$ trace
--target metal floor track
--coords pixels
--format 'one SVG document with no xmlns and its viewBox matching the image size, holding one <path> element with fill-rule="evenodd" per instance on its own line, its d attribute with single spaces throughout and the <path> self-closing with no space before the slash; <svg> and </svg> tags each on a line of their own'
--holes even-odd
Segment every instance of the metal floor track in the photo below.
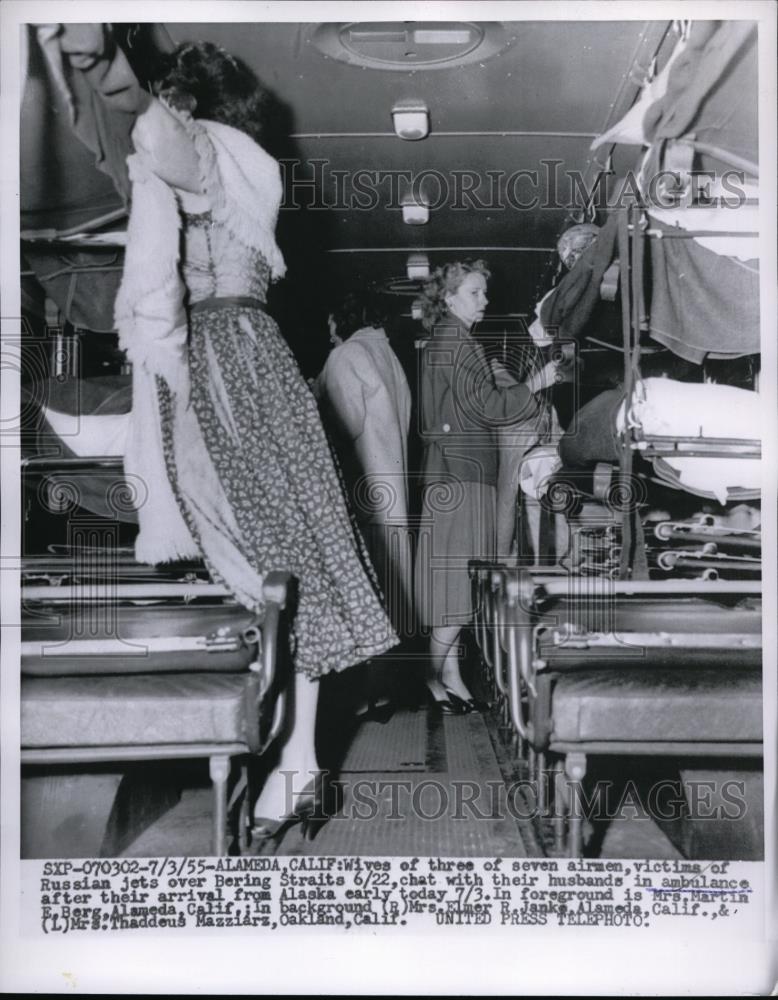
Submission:
<svg viewBox="0 0 778 1000">
<path fill-rule="evenodd" d="M 522 856 L 526 854 L 517 823 L 501 807 L 504 784 L 485 723 L 480 715 L 442 716 L 423 711 L 396 713 L 384 727 L 372 722 L 360 727 L 339 779 L 343 797 L 340 809 L 309 844 L 293 829 L 285 838 L 278 853 L 375 856 L 432 856 L 465 857 Z M 353 773 L 351 762 L 369 757 L 376 767 L 370 772 Z M 388 766 L 400 758 L 408 762 L 405 770 Z M 407 733 L 414 733 L 414 742 L 405 745 L 402 741 Z"/>
</svg>

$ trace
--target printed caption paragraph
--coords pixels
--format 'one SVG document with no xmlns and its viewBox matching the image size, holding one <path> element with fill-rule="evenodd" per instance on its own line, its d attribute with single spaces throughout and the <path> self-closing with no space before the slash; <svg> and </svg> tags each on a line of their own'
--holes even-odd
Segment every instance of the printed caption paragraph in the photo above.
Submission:
<svg viewBox="0 0 778 1000">
<path fill-rule="evenodd" d="M 643 929 L 660 926 L 672 930 L 691 923 L 732 925 L 756 916 L 754 885 L 759 885 L 758 865 L 730 862 L 588 860 L 584 859 L 451 859 L 427 858 L 289 857 L 83 860 L 24 862 L 23 871 L 26 928 L 51 935 L 148 929 L 243 928 L 281 929 L 318 926 L 356 929 L 479 926 L 597 927 Z"/>
</svg>

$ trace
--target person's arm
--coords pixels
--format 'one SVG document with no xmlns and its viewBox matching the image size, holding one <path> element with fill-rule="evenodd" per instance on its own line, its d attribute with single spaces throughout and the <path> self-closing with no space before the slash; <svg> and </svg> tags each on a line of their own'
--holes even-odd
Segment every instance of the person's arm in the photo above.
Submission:
<svg viewBox="0 0 778 1000">
<path fill-rule="evenodd" d="M 525 384 L 531 393 L 535 394 L 541 392 L 560 381 L 558 366 L 555 362 L 549 361 L 540 369 L 533 372 L 527 379 Z"/>
<path fill-rule="evenodd" d="M 105 103 L 115 111 L 142 114 L 148 106 L 151 96 L 139 83 L 123 51 L 115 42 L 107 26 L 100 24 L 60 24 L 58 28 L 57 38 L 62 52 L 74 69 L 84 73 L 90 85 Z"/>
<path fill-rule="evenodd" d="M 539 410 L 539 403 L 532 389 L 526 382 L 521 383 L 515 382 L 510 386 L 499 386 L 495 384 L 491 390 L 481 396 L 484 415 L 494 421 L 497 426 L 522 422 L 533 419 Z"/>
<path fill-rule="evenodd" d="M 478 407 L 485 417 L 495 421 L 497 426 L 531 420 L 538 411 L 539 404 L 534 395 L 553 382 L 553 372 L 546 367 L 521 383 L 502 365 L 494 359 L 487 362 L 485 356 L 481 355 L 481 363 L 488 366 L 487 377 L 479 393 Z"/>
<path fill-rule="evenodd" d="M 137 152 L 143 155 L 147 164 L 153 172 L 168 184 L 188 192 L 202 193 L 198 159 L 193 140 L 180 120 L 158 98 L 153 98 L 145 112 L 139 117 L 132 133 L 132 140 Z"/>
<path fill-rule="evenodd" d="M 309 378 L 306 381 L 315 400 L 319 403 L 325 398 L 326 376 L 326 364 L 317 376 Z"/>
<path fill-rule="evenodd" d="M 58 36 L 61 49 L 73 68 L 85 74 L 91 86 L 105 103 L 114 110 L 137 114 L 137 120 L 132 133 L 132 141 L 136 151 L 142 154 L 151 170 L 167 183 L 183 190 L 197 193 L 201 192 L 198 162 L 193 142 L 182 123 L 164 104 L 141 87 L 120 47 L 114 41 L 107 26 L 98 24 L 62 24 Z"/>
<path fill-rule="evenodd" d="M 490 361 L 492 373 L 496 385 L 506 389 L 510 389 L 523 384 L 533 395 L 561 382 L 570 382 L 575 368 L 574 358 L 563 356 L 559 360 L 549 361 L 541 368 L 539 368 L 521 383 L 498 361 Z"/>
<path fill-rule="evenodd" d="M 331 408 L 337 418 L 341 431 L 349 437 L 352 442 L 356 441 L 364 431 L 366 415 L 366 387 L 358 366 L 355 362 L 351 352 L 345 344 L 331 352 L 327 365 L 326 383 L 324 391 Z"/>
</svg>

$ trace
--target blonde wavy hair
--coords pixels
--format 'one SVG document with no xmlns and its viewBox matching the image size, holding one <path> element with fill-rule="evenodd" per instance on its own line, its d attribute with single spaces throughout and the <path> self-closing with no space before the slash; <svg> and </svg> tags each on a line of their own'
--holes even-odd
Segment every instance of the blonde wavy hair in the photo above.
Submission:
<svg viewBox="0 0 778 1000">
<path fill-rule="evenodd" d="M 448 315 L 448 308 L 445 301 L 446 296 L 455 292 L 467 275 L 471 273 L 480 273 L 487 281 L 491 275 L 485 260 L 479 259 L 474 261 L 465 261 L 448 263 L 435 269 L 430 278 L 425 284 L 418 300 L 422 311 L 422 324 L 427 331 L 432 331 L 438 323 Z"/>
</svg>

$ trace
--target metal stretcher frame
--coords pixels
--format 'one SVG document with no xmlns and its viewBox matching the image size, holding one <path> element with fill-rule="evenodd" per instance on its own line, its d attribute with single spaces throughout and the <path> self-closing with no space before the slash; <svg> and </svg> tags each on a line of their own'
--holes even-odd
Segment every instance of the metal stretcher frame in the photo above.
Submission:
<svg viewBox="0 0 778 1000">
<path fill-rule="evenodd" d="M 248 669 L 257 676 L 252 710 L 255 718 L 246 718 L 247 737 L 245 741 L 166 743 L 157 744 L 50 747 L 21 747 L 21 765 L 71 764 L 170 759 L 208 758 L 213 795 L 212 849 L 215 857 L 226 854 L 227 816 L 228 812 L 227 783 L 233 758 L 263 754 L 279 735 L 286 716 L 286 693 L 282 686 L 277 692 L 270 732 L 266 738 L 259 742 L 259 713 L 264 700 L 276 686 L 278 671 L 279 632 L 282 612 L 287 606 L 290 578 L 288 573 L 272 572 L 267 574 L 263 585 L 264 609 L 261 626 L 261 660 Z M 183 586 L 160 584 L 130 586 L 133 592 L 140 591 L 138 596 L 165 595 L 192 593 L 201 594 L 204 587 L 211 587 L 223 594 L 224 588 L 199 584 Z M 51 600 L 54 587 L 33 587 L 22 590 L 23 600 Z M 60 600 L 73 600 L 72 588 L 66 587 Z M 245 768 L 240 788 L 246 787 Z M 260 637 L 258 632 L 253 638 L 258 642 Z"/>
<path fill-rule="evenodd" d="M 637 755 L 642 754 L 678 756 L 760 758 L 763 753 L 763 741 L 675 740 L 592 740 L 570 741 L 554 739 L 551 712 L 551 686 L 556 672 L 538 657 L 532 616 L 541 595 L 569 596 L 569 583 L 555 578 L 534 577 L 528 570 L 501 570 L 491 579 L 490 586 L 496 582 L 502 591 L 503 621 L 494 623 L 494 633 L 502 633 L 506 648 L 508 701 L 511 721 L 517 733 L 534 748 L 538 792 L 542 794 L 546 752 L 563 755 L 566 789 L 557 781 L 557 791 L 574 807 L 578 799 L 569 789 L 584 779 L 587 754 Z M 581 584 L 581 596 L 643 595 L 649 600 L 660 595 L 687 594 L 700 598 L 727 595 L 753 595 L 761 592 L 760 584 L 750 581 L 613 581 L 575 579 L 576 593 Z M 571 807 L 568 849 L 571 857 L 580 857 L 583 816 Z M 749 647 L 753 644 L 754 635 L 743 635 Z M 700 635 L 702 646 L 706 645 L 707 635 Z M 739 647 L 733 640 L 730 645 L 734 650 Z M 546 804 L 541 798 L 539 804 L 542 810 Z M 602 668 L 607 669 L 607 661 L 602 661 Z"/>
<path fill-rule="evenodd" d="M 761 441 L 757 439 L 743 439 L 674 435 L 646 435 L 639 426 L 622 431 L 618 456 L 619 485 L 626 492 L 628 501 L 621 506 L 622 541 L 613 574 L 622 580 L 648 576 L 641 526 L 637 517 L 635 504 L 629 502 L 635 451 L 646 459 L 676 457 L 693 458 L 738 458 L 756 460 L 761 459 Z M 642 220 L 644 210 L 638 204 L 619 209 L 618 228 L 618 259 L 621 291 L 623 375 L 625 401 L 629 403 L 640 375 L 639 366 L 641 351 L 640 336 L 649 328 L 644 287 L 645 240 L 652 238 L 694 239 L 699 236 L 736 236 L 755 237 L 756 233 L 674 230 L 669 233 L 651 230 Z M 732 560 L 713 567 L 714 571 L 724 568 L 737 568 L 746 573 L 759 573 L 758 561 L 754 559 L 753 563 L 735 567 Z M 730 493 L 730 500 L 749 500 L 758 498 L 758 491 L 747 489 Z M 657 476 L 651 479 L 661 485 L 681 489 L 682 485 Z M 683 568 L 696 568 L 687 558 Z M 567 473 L 564 478 L 564 484 L 575 478 Z M 640 472 L 642 481 L 647 478 Z M 610 468 L 610 463 L 600 463 Z"/>
<path fill-rule="evenodd" d="M 757 439 L 741 439 L 686 437 L 675 437 L 652 435 L 643 435 L 636 428 L 633 432 L 633 446 L 645 457 L 662 457 L 668 455 L 681 455 L 685 457 L 738 457 L 752 459 L 761 459 L 761 442 Z"/>
<path fill-rule="evenodd" d="M 518 741 L 521 737 L 512 726 L 509 705 L 508 679 L 505 670 L 506 647 L 503 606 L 500 598 L 502 575 L 502 568 L 486 561 L 472 560 L 469 565 L 474 613 L 474 634 L 486 673 L 486 680 L 492 691 L 491 700 L 497 706 L 501 716 L 500 729 L 504 736 L 512 737 Z M 524 747 L 516 746 L 519 756 L 523 757 Z"/>
<path fill-rule="evenodd" d="M 759 238 L 757 232 L 700 231 L 683 229 L 659 230 L 651 227 L 643 217 L 643 209 L 636 204 L 620 209 L 618 240 L 622 312 L 625 414 L 629 409 L 639 371 L 641 333 L 648 328 L 644 288 L 645 240 L 650 239 L 686 239 L 720 237 Z M 745 440 L 646 435 L 637 427 L 628 431 L 625 426 L 619 460 L 619 470 L 622 482 L 628 483 L 631 477 L 633 453 L 637 451 L 646 458 L 680 455 L 687 457 L 718 457 L 756 459 L 761 458 L 761 442 L 757 439 Z M 622 515 L 623 544 L 620 574 L 622 580 L 631 574 L 636 532 L 640 533 L 632 510 L 626 508 Z"/>
</svg>

